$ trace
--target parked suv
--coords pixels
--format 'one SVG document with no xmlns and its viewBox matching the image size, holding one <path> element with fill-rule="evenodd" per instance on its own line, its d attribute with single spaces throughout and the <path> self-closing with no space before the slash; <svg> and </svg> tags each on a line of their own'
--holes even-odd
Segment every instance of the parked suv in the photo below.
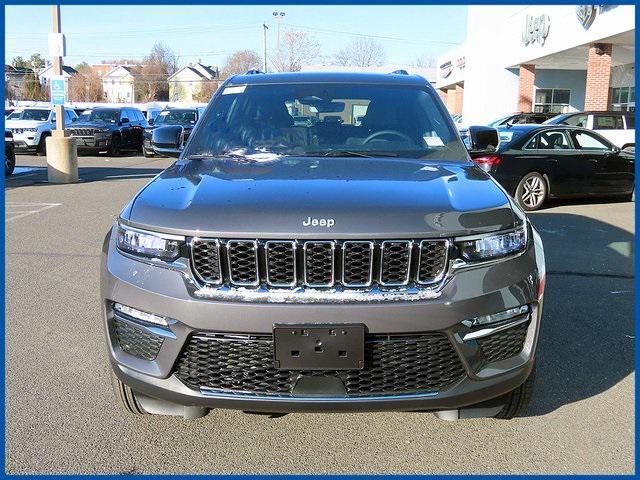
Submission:
<svg viewBox="0 0 640 480">
<path fill-rule="evenodd" d="M 196 107 L 191 108 L 170 108 L 162 110 L 154 119 L 149 121 L 149 126 L 145 129 L 144 133 L 143 152 L 145 157 L 151 157 L 155 155 L 151 143 L 152 131 L 159 126 L 172 125 L 180 125 L 183 129 L 183 141 L 187 140 L 197 121 L 202 110 Z"/>
<path fill-rule="evenodd" d="M 620 112 L 612 111 L 606 112 L 603 111 L 599 112 L 582 112 L 558 115 L 546 121 L 545 124 L 556 125 L 567 125 L 581 127 L 596 131 L 619 148 L 624 149 L 635 147 L 635 112 Z"/>
<path fill-rule="evenodd" d="M 231 77 L 217 92 L 183 148 L 180 126 L 157 127 L 151 140 L 156 151 L 179 159 L 142 189 L 123 210 L 104 240 L 101 273 L 102 310 L 115 391 L 128 412 L 175 414 L 198 418 L 214 407 L 264 412 L 414 410 L 434 411 L 447 420 L 481 415 L 509 418 L 522 413 L 530 397 L 545 283 L 545 266 L 541 238 L 524 213 L 488 174 L 472 163 L 438 94 L 423 77 L 404 74 L 257 73 Z M 470 142 L 474 151 L 492 151 L 499 142 L 495 128 L 470 127 Z M 313 117 L 309 125 L 294 124 L 297 116 Z"/>
<path fill-rule="evenodd" d="M 148 126 L 146 119 L 140 110 L 130 107 L 95 107 L 84 112 L 68 129 L 70 135 L 77 138 L 78 151 L 105 152 L 111 156 L 118 156 L 122 150 L 129 150 L 140 151 L 142 147 L 144 129 Z"/>
<path fill-rule="evenodd" d="M 4 152 L 5 160 L 5 176 L 9 176 L 14 172 L 15 166 L 15 156 L 14 143 L 13 136 L 11 131 L 5 128 L 5 148 Z"/>
<path fill-rule="evenodd" d="M 5 126 L 10 129 L 13 135 L 16 151 L 21 152 L 35 151 L 39 155 L 46 155 L 46 137 L 50 136 L 53 129 L 55 129 L 56 117 L 55 109 L 48 107 L 26 107 L 16 109 L 9 115 L 5 121 Z M 65 119 L 65 123 L 68 124 L 75 120 L 77 116 L 73 110 L 65 107 L 64 109 Z"/>
</svg>

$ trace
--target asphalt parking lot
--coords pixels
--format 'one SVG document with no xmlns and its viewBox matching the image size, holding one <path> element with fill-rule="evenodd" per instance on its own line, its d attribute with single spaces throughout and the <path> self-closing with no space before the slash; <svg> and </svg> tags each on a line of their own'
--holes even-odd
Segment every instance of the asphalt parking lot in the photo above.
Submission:
<svg viewBox="0 0 640 480">
<path fill-rule="evenodd" d="M 201 419 L 189 422 L 175 417 L 127 417 L 112 398 L 99 307 L 99 257 L 103 237 L 123 206 L 141 186 L 171 163 L 168 159 L 80 157 L 81 183 L 74 185 L 47 185 L 44 158 L 18 155 L 18 174 L 6 182 L 6 468 L 9 473 L 594 473 L 634 473 L 634 326 L 633 322 L 634 268 L 634 203 L 590 202 L 556 203 L 530 216 L 544 238 L 548 272 L 544 321 L 538 352 L 538 369 L 534 398 L 526 416 L 509 422 L 485 419 L 446 423 L 427 413 L 295 414 L 275 418 L 218 410 Z"/>
</svg>

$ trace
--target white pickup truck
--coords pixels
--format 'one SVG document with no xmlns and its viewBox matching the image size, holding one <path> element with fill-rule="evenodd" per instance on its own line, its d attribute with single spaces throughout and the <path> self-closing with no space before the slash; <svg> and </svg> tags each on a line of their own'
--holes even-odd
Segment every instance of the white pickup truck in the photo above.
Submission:
<svg viewBox="0 0 640 480">
<path fill-rule="evenodd" d="M 544 124 L 569 125 L 582 127 L 596 131 L 615 145 L 622 149 L 635 147 L 635 119 L 634 112 L 604 111 L 598 112 L 587 112 L 567 113 L 558 115 L 544 122 Z"/>
</svg>

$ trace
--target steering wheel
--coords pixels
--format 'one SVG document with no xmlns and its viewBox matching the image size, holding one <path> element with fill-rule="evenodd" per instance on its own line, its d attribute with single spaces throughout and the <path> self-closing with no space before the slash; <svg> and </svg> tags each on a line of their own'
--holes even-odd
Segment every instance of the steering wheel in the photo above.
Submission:
<svg viewBox="0 0 640 480">
<path fill-rule="evenodd" d="M 390 135 L 398 137 L 409 142 L 414 142 L 410 137 L 403 133 L 395 130 L 383 130 L 374 133 L 368 136 L 363 142 L 363 144 L 367 144 L 378 137 L 386 135 Z"/>
</svg>

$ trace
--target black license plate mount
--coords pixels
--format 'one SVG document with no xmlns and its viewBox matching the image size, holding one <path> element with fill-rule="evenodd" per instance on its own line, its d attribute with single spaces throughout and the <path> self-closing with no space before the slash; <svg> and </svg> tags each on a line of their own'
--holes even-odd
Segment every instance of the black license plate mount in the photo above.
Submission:
<svg viewBox="0 0 640 480">
<path fill-rule="evenodd" d="M 355 370 L 364 368 L 364 357 L 365 327 L 361 324 L 275 324 L 273 328 L 275 368 L 283 370 L 301 370 L 305 371 L 322 370 Z"/>
</svg>

